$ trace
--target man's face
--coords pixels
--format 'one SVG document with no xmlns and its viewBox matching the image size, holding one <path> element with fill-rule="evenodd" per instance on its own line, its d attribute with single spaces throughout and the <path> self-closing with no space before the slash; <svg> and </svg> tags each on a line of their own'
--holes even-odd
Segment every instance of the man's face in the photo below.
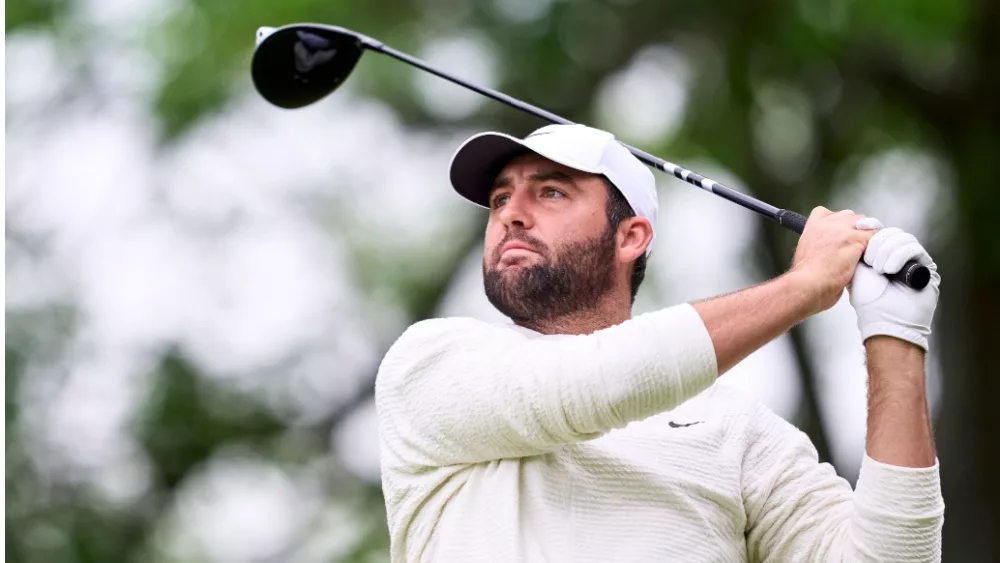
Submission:
<svg viewBox="0 0 1000 563">
<path fill-rule="evenodd" d="M 488 299 L 499 311 L 516 321 L 547 320 L 590 307 L 613 287 L 616 261 L 615 231 L 608 228 L 606 216 L 607 188 L 601 177 L 571 169 L 534 154 L 514 158 L 498 175 L 490 195 L 490 213 L 487 227 L 483 265 L 485 288 Z"/>
</svg>

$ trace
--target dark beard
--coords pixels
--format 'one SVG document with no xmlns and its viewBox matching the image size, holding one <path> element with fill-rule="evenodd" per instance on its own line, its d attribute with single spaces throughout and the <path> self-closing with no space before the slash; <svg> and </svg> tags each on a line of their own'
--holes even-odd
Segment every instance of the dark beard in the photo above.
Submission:
<svg viewBox="0 0 1000 563">
<path fill-rule="evenodd" d="M 505 279 L 504 273 L 496 269 L 488 269 L 485 258 L 483 264 L 484 286 L 488 300 L 496 309 L 516 322 L 547 321 L 593 307 L 599 299 L 612 289 L 614 281 L 615 247 L 615 231 L 607 228 L 604 233 L 593 239 L 569 244 L 561 249 L 558 256 L 544 263 L 520 269 Z M 525 237 L 513 237 L 515 239 L 532 241 Z M 498 250 L 509 238 L 498 244 Z"/>
</svg>

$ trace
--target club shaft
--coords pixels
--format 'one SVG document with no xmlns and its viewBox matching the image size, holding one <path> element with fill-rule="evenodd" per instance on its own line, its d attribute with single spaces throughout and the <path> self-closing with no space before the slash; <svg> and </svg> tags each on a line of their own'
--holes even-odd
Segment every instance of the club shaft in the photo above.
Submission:
<svg viewBox="0 0 1000 563">
<path fill-rule="evenodd" d="M 670 162 L 623 143 L 626 148 L 638 159 L 649 166 L 670 174 L 684 181 L 773 220 L 783 227 L 799 234 L 803 233 L 807 217 L 793 211 L 778 208 Z M 463 87 L 515 108 L 556 124 L 575 124 L 565 118 L 492 89 L 479 86 L 436 68 L 419 59 L 389 47 L 378 41 L 366 36 L 361 36 L 361 43 L 367 49 L 382 53 Z M 919 290 L 926 286 L 930 277 L 929 269 L 911 259 L 899 272 L 887 276 L 891 279 Z"/>
<path fill-rule="evenodd" d="M 641 161 L 652 167 L 672 175 L 686 182 L 774 220 L 778 220 L 780 209 L 670 162 L 623 143 L 626 148 Z M 479 86 L 436 68 L 415 57 L 389 47 L 375 40 L 363 42 L 366 47 L 394 58 L 512 107 L 557 124 L 573 124 L 575 123 L 558 115 L 495 90 Z"/>
<path fill-rule="evenodd" d="M 380 43 L 376 45 L 365 43 L 366 46 L 454 83 L 515 108 L 535 115 L 551 122 L 559 124 L 572 124 L 574 123 L 562 117 L 492 89 L 479 86 L 433 67 L 421 60 L 386 46 Z"/>
</svg>

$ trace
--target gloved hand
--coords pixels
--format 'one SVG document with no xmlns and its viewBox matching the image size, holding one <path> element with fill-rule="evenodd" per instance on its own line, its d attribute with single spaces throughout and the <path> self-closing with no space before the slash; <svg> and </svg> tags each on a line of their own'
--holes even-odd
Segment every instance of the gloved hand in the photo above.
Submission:
<svg viewBox="0 0 1000 563">
<path fill-rule="evenodd" d="M 868 218 L 858 221 L 856 229 L 880 229 L 869 242 L 861 263 L 857 267 L 853 278 L 848 287 L 850 302 L 857 314 L 859 328 L 863 341 L 874 335 L 887 335 L 913 343 L 927 351 L 932 319 L 938 301 L 940 278 L 936 265 L 914 236 L 897 228 L 884 228 L 877 219 Z M 882 274 L 898 272 L 911 258 L 930 268 L 931 280 L 923 290 L 915 290 L 903 284 L 892 282 Z"/>
</svg>

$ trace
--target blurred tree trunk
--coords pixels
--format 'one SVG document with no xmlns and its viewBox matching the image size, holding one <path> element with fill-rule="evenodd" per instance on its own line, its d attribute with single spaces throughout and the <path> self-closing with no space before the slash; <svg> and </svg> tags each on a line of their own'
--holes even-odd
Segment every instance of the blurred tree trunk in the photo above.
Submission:
<svg viewBox="0 0 1000 563">
<path fill-rule="evenodd" d="M 944 273 L 936 336 L 942 351 L 944 388 L 936 434 L 946 508 L 944 535 L 945 561 L 1000 561 L 1000 416 L 996 415 L 1000 396 L 1000 370 L 994 368 L 1000 328 L 1000 231 L 996 214 L 1000 201 L 1000 75 L 997 70 L 1000 59 L 1000 2 L 980 0 L 970 20 L 968 66 L 956 81 L 942 93 L 930 93 L 901 74 L 897 65 L 885 60 L 871 62 L 870 79 L 886 95 L 927 120 L 938 137 L 940 153 L 951 163 L 955 174 L 955 240 L 948 244 L 950 252 L 937 255 L 936 260 Z"/>
<path fill-rule="evenodd" d="M 766 21 L 771 17 L 766 11 L 753 8 L 749 5 L 740 20 L 749 23 L 731 36 L 725 71 L 728 88 L 725 129 L 711 131 L 703 142 L 707 147 L 722 143 L 716 136 L 723 135 L 734 141 L 729 147 L 729 158 L 726 163 L 753 191 L 754 196 L 773 204 L 795 201 L 794 189 L 762 167 L 754 154 L 753 122 L 751 112 L 755 104 L 750 74 L 752 53 L 759 42 L 758 33 L 767 27 Z M 799 429 L 806 433 L 817 450 L 820 461 L 833 464 L 829 438 L 824 427 L 822 411 L 818 399 L 815 370 L 809 360 L 810 350 L 802 326 L 793 327 L 789 334 L 802 392 L 802 399 L 793 421 Z M 759 234 L 762 244 L 757 253 L 757 262 L 766 278 L 771 279 L 787 271 L 797 238 L 768 221 L 761 218 Z M 821 187 L 808 193 L 813 199 L 822 200 L 827 197 L 829 182 L 816 180 L 815 176 L 810 178 L 812 185 Z"/>
<path fill-rule="evenodd" d="M 966 271 L 953 283 L 944 278 L 942 295 L 954 294 L 942 299 L 941 335 L 945 382 L 937 440 L 946 502 L 951 509 L 945 514 L 955 516 L 945 527 L 947 545 L 961 546 L 981 544 L 992 561 L 1000 559 L 1000 482 L 1000 419 L 997 402 L 1000 397 L 1000 370 L 995 369 L 1000 328 L 1000 267 L 996 212 L 1000 202 L 1000 145 L 982 133 L 986 126 L 984 122 L 992 119 L 994 130 L 1000 130 L 1000 89 L 996 89 L 992 116 L 966 111 L 952 130 L 945 130 L 946 145 L 952 148 L 958 183 L 963 187 L 958 192 L 958 230 L 968 252 L 967 259 L 944 257 L 944 264 L 953 264 L 949 272 Z M 956 118 L 962 110 L 956 107 Z"/>
</svg>

